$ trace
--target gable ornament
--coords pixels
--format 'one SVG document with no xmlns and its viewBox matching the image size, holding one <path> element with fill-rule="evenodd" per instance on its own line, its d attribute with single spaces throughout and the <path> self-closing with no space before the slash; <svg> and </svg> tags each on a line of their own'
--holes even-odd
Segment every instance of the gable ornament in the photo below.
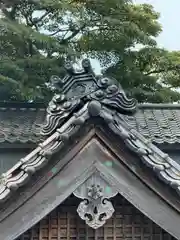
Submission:
<svg viewBox="0 0 180 240">
<path fill-rule="evenodd" d="M 77 209 L 77 211 L 81 219 L 85 220 L 86 224 L 91 227 L 91 228 L 96 229 L 103 226 L 109 218 L 111 218 L 115 210 L 110 200 L 110 198 L 111 198 L 117 195 L 118 191 L 117 191 L 105 180 L 104 180 L 99 172 L 96 172 L 72 193 L 77 197 L 83 199 L 83 200 L 79 205 Z"/>
</svg>

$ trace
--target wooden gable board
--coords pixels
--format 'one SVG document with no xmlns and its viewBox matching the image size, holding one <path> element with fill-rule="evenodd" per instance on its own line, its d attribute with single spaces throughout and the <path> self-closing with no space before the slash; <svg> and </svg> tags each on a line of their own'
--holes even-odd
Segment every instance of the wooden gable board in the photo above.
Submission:
<svg viewBox="0 0 180 240">
<path fill-rule="evenodd" d="M 180 240 L 179 216 L 180 208 L 179 196 L 180 192 L 180 166 L 166 154 L 156 147 L 125 121 L 123 115 L 133 114 L 137 106 L 135 99 L 128 99 L 123 89 L 108 78 L 95 78 L 89 63 L 86 59 L 83 63 L 84 70 L 80 73 L 76 73 L 68 64 L 68 75 L 62 80 L 55 81 L 57 85 L 65 84 L 63 89 L 59 89 L 61 94 L 55 95 L 49 104 L 47 111 L 46 122 L 41 133 L 46 139 L 41 143 L 29 154 L 3 175 L 2 183 L 0 187 L 0 200 L 1 204 L 0 217 L 0 239 L 7 240 L 14 240 L 38 222 L 60 204 L 73 192 L 78 198 L 77 188 L 85 185 L 96 172 L 101 180 L 108 184 L 148 217 L 173 236 Z M 51 168 L 56 168 L 56 172 L 51 172 L 52 176 L 46 176 Z M 113 166 L 105 165 L 110 160 Z"/>
<path fill-rule="evenodd" d="M 79 152 L 76 148 L 76 153 L 72 160 L 72 156 L 73 148 L 66 156 L 64 160 L 59 157 L 59 166 L 58 173 L 56 174 L 44 185 L 28 199 L 6 217 L 0 221 L 0 239 L 7 240 L 14 240 L 24 232 L 30 228 L 59 205 L 63 201 L 81 184 L 96 171 L 99 171 L 102 177 L 118 190 L 118 192 L 143 213 L 173 236 L 179 240 L 180 230 L 179 228 L 180 220 L 178 211 L 173 208 L 153 191 L 151 190 L 121 162 L 109 151 L 107 146 L 103 145 L 101 140 L 96 135 L 91 133 L 88 138 L 86 136 L 86 143 Z M 113 165 L 109 167 L 104 164 L 107 161 L 112 161 Z M 63 161 L 67 163 L 62 166 Z"/>
</svg>

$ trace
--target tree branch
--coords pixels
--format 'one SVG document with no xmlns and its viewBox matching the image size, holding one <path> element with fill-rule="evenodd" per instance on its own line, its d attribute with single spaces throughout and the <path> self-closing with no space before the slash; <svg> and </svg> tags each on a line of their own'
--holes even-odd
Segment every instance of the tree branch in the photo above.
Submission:
<svg viewBox="0 0 180 240">
<path fill-rule="evenodd" d="M 173 66 L 166 69 L 157 69 L 149 72 L 143 75 L 147 76 L 151 74 L 156 74 L 161 73 L 167 71 L 171 71 L 175 70 L 176 71 L 180 70 L 180 66 L 179 65 Z"/>
<path fill-rule="evenodd" d="M 17 5 L 15 5 L 13 6 L 11 11 L 7 11 L 6 7 L 5 6 L 1 7 L 1 10 L 6 17 L 13 21 L 14 19 L 15 21 L 15 16 L 17 8 Z"/>
<path fill-rule="evenodd" d="M 60 32 L 66 32 L 70 30 L 68 29 L 59 29 L 53 33 L 49 34 L 49 36 L 53 36 Z"/>
<path fill-rule="evenodd" d="M 36 24 L 43 20 L 51 11 L 50 10 L 46 12 L 42 15 L 42 16 L 34 21 L 33 20 L 34 24 Z"/>
<path fill-rule="evenodd" d="M 66 43 L 73 38 L 79 33 L 86 27 L 86 24 L 82 24 L 84 25 L 82 26 L 78 29 L 75 30 L 70 36 L 65 39 L 64 38 L 61 42 L 61 44 Z"/>
<path fill-rule="evenodd" d="M 36 19 L 33 20 L 32 15 L 31 16 L 27 15 L 25 16 L 24 14 L 25 19 L 26 17 L 26 22 L 29 27 L 33 27 L 34 26 L 38 32 L 38 28 L 37 24 L 43 20 L 51 11 L 49 10 L 50 11 L 46 11 L 40 18 Z"/>
</svg>

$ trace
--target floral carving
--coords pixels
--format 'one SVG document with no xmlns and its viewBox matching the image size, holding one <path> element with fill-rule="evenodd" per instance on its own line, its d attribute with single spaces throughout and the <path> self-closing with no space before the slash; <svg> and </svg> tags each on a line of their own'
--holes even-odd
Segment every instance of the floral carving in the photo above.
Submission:
<svg viewBox="0 0 180 240">
<path fill-rule="evenodd" d="M 84 183 L 74 191 L 74 195 L 79 198 L 84 199 L 79 205 L 77 211 L 79 215 L 82 219 L 86 221 L 86 224 L 95 229 L 99 228 L 105 224 L 106 220 L 113 216 L 114 210 L 113 206 L 109 199 L 110 198 L 114 197 L 117 193 L 117 191 L 111 186 L 101 177 L 100 173 L 96 172 Z M 109 189 L 112 191 L 107 191 L 107 189 Z"/>
</svg>

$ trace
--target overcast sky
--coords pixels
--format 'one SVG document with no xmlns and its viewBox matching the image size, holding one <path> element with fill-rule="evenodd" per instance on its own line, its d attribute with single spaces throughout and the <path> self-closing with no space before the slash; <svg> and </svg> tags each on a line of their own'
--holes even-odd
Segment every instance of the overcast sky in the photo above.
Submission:
<svg viewBox="0 0 180 240">
<path fill-rule="evenodd" d="M 147 3 L 153 5 L 156 11 L 157 11 L 161 14 L 160 23 L 161 23 L 163 28 L 163 32 L 161 34 L 158 38 L 158 44 L 162 47 L 164 47 L 170 50 L 180 50 L 180 24 L 178 23 L 180 8 L 180 0 L 171 0 L 173 1 L 167 0 L 134 0 L 134 2 L 139 3 Z"/>
</svg>

